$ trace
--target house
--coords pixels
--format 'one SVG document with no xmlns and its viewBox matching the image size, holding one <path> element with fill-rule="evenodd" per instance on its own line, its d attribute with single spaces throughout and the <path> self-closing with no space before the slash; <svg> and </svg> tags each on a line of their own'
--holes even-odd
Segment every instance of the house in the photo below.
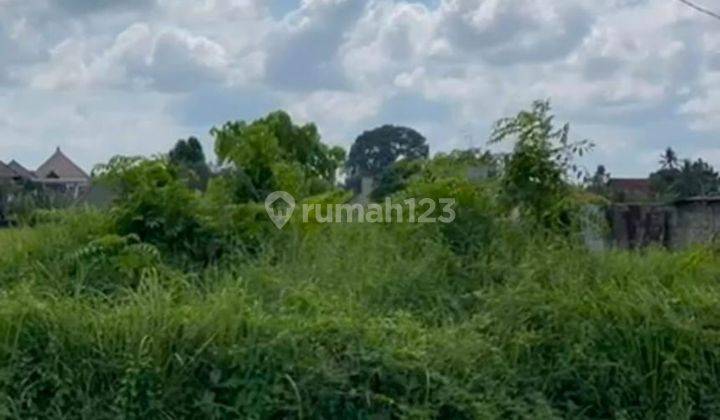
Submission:
<svg viewBox="0 0 720 420">
<path fill-rule="evenodd" d="M 34 173 L 35 177 L 32 181 L 44 186 L 48 189 L 56 192 L 69 195 L 76 199 L 89 190 L 91 180 L 90 176 L 63 153 L 58 147 L 53 155 L 38 168 Z"/>
<path fill-rule="evenodd" d="M 29 170 L 13 159 L 9 164 L 0 163 L 0 180 L 13 181 L 17 183 L 31 183 L 39 186 L 49 191 L 55 192 L 76 199 L 85 194 L 90 188 L 91 179 L 89 175 L 62 152 L 59 146 L 53 155 L 48 159 L 34 171 Z"/>
</svg>

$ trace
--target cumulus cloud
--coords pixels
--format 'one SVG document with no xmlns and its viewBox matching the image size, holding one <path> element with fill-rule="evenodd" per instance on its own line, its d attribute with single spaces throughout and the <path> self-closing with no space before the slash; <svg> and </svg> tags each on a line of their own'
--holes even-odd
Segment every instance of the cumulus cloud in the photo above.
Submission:
<svg viewBox="0 0 720 420">
<path fill-rule="evenodd" d="M 439 9 L 439 35 L 448 38 L 452 44 L 458 47 L 460 54 L 480 54 L 485 60 L 499 64 L 509 64 L 526 61 L 545 61 L 562 58 L 571 52 L 584 38 L 591 28 L 594 20 L 593 14 L 584 1 L 572 2 L 545 0 L 444 0 Z"/>
<path fill-rule="evenodd" d="M 50 61 L 40 68 L 31 80 L 31 86 L 46 89 L 82 88 L 104 86 L 111 86 L 120 88 L 133 87 L 173 92 L 194 90 L 208 85 L 244 83 L 260 76 L 263 70 L 263 54 L 254 53 L 239 57 L 230 57 L 223 46 L 205 37 L 177 28 L 153 28 L 144 23 L 136 23 L 117 35 L 112 45 L 98 52 L 91 52 L 86 41 L 67 39 L 50 50 Z"/>
<path fill-rule="evenodd" d="M 170 126 L 198 129 L 197 124 L 230 118 L 249 119 L 282 107 L 301 120 L 316 121 L 327 138 L 348 141 L 370 125 L 398 121 L 422 127 L 430 135 L 435 151 L 462 146 L 470 136 L 478 146 L 494 119 L 516 112 L 536 98 L 552 98 L 560 118 L 578 123 L 599 146 L 598 156 L 612 167 L 610 160 L 632 154 L 647 156 L 682 139 L 678 152 L 690 155 L 701 150 L 715 150 L 710 139 L 720 131 L 714 117 L 720 110 L 720 29 L 715 22 L 674 1 L 625 0 L 303 0 L 285 4 L 279 15 L 267 0 L 155 0 L 122 2 L 75 0 L 23 2 L 16 0 L 0 0 L 0 90 L 35 97 L 33 112 L 42 114 L 42 123 L 59 131 L 51 139 L 46 131 L 30 131 L 36 142 L 87 137 L 80 130 L 63 128 L 62 119 L 76 121 L 68 127 L 83 125 L 71 114 L 61 114 L 55 104 L 60 99 L 68 109 L 89 107 L 87 97 L 98 95 L 113 103 L 113 112 L 134 114 L 136 108 L 144 110 L 143 134 L 155 123 L 158 135 L 176 133 Z M 0 119 L 0 133 L 14 132 L 19 116 L 13 112 Z M 119 148 L 117 142 L 106 141 L 97 146 L 97 158 Z M 90 113 L 97 121 L 113 126 L 119 118 Z M 629 172 L 649 165 L 642 159 L 621 167 Z M 134 98 L 152 99 L 153 106 L 138 106 Z"/>
</svg>

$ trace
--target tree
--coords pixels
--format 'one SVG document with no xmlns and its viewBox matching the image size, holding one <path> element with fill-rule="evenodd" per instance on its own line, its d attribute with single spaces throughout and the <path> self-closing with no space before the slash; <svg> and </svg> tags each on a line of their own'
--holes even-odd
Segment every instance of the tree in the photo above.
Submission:
<svg viewBox="0 0 720 420">
<path fill-rule="evenodd" d="M 685 160 L 672 187 L 673 192 L 679 197 L 684 198 L 688 197 L 712 195 L 718 194 L 720 187 L 720 179 L 718 174 L 711 165 L 699 158 L 697 161 L 693 162 L 689 160 Z"/>
<path fill-rule="evenodd" d="M 678 158 L 674 150 L 669 146 L 660 157 L 660 163 L 662 169 L 670 169 L 670 170 L 678 168 Z"/>
<path fill-rule="evenodd" d="M 422 161 L 416 160 L 403 160 L 395 163 L 386 169 L 380 177 L 377 187 L 372 191 L 371 198 L 376 201 L 380 201 L 384 199 L 388 196 L 406 188 L 411 179 L 422 172 L 423 168 Z"/>
<path fill-rule="evenodd" d="M 701 159 L 694 162 L 688 159 L 683 160 L 681 165 L 677 164 L 678 158 L 669 147 L 660 162 L 661 168 L 650 175 L 650 181 L 653 189 L 659 193 L 661 197 L 668 199 L 686 198 L 696 196 L 715 195 L 720 193 L 720 176 L 711 165 Z"/>
<path fill-rule="evenodd" d="M 210 170 L 206 160 L 202 146 L 196 137 L 191 137 L 187 140 L 179 140 L 174 147 L 169 153 L 169 162 L 179 168 L 183 177 L 187 179 L 190 187 L 201 190 L 205 190 L 210 176 Z"/>
<path fill-rule="evenodd" d="M 235 177 L 246 184 L 241 190 L 250 191 L 253 195 L 246 197 L 236 197 L 237 201 L 261 201 L 270 192 L 281 189 L 299 195 L 308 194 L 321 180 L 331 187 L 335 184 L 337 173 L 345 158 L 345 151 L 338 147 L 330 147 L 322 143 L 315 124 L 295 125 L 288 114 L 282 111 L 278 111 L 248 124 L 244 121 L 229 122 L 219 128 L 212 128 L 211 133 L 215 139 L 215 151 L 221 164 L 231 164 L 236 171 L 241 171 L 244 175 Z"/>
<path fill-rule="evenodd" d="M 424 136 L 411 128 L 389 125 L 385 125 L 370 131 L 366 131 L 357 138 L 351 149 L 347 165 L 348 174 L 353 178 L 368 176 L 377 178 L 381 176 L 385 170 L 398 161 L 403 159 L 408 160 L 423 159 L 429 157 L 429 147 Z"/>
<path fill-rule="evenodd" d="M 515 140 L 513 152 L 506 159 L 502 180 L 504 192 L 509 205 L 514 208 L 519 208 L 547 227 L 559 223 L 565 213 L 569 189 L 568 176 L 572 173 L 576 176 L 580 175 L 578 168 L 573 162 L 574 155 L 581 155 L 593 146 L 587 141 L 569 142 L 569 124 L 555 129 L 549 101 L 535 101 L 530 111 L 522 111 L 514 117 L 502 119 L 495 124 L 491 137 L 491 143 L 498 143 L 507 140 Z"/>
</svg>

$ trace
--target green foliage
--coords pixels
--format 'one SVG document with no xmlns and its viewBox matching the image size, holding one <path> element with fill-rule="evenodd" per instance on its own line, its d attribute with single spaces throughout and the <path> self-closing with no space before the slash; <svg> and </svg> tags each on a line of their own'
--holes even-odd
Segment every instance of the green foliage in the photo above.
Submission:
<svg viewBox="0 0 720 420">
<path fill-rule="evenodd" d="M 4 417 L 169 418 L 508 418 L 712 418 L 720 411 L 720 382 L 714 372 L 720 368 L 720 345 L 715 329 L 720 255 L 712 248 L 700 248 L 679 253 L 651 250 L 643 254 L 620 252 L 598 254 L 530 237 L 511 242 L 500 223 L 491 234 L 503 244 L 467 260 L 421 230 L 409 231 L 403 226 L 338 225 L 288 236 L 262 257 L 207 269 L 169 281 L 162 273 L 162 262 L 147 259 L 152 251 L 138 253 L 157 268 L 145 271 L 138 284 L 100 299 L 88 294 L 61 294 L 48 290 L 45 281 L 30 282 L 30 271 L 0 294 L 0 411 Z M 0 247 L 24 254 L 61 235 L 67 243 L 85 240 L 74 219 L 18 231 L 0 231 Z M 79 267 L 97 266 L 95 277 L 123 266 L 122 255 L 139 243 L 135 237 L 104 236 L 74 253 Z M 36 260 L 50 273 L 67 260 L 48 257 Z M 0 269 L 28 265 L 26 259 L 1 260 Z M 443 183 L 437 193 L 464 185 Z M 127 276 L 135 276 L 133 262 Z"/>
<path fill-rule="evenodd" d="M 236 123 L 216 132 L 221 159 L 235 164 L 212 179 L 205 193 L 189 188 L 180 166 L 164 158 L 115 158 L 94 172 L 118 194 L 110 213 L 82 209 L 35 212 L 31 226 L 0 230 L 0 417 L 14 418 L 715 418 L 720 411 L 720 342 L 716 309 L 720 303 L 720 252 L 715 244 L 675 253 L 652 248 L 641 253 L 614 251 L 595 254 L 553 230 L 536 228 L 551 225 L 579 200 L 568 178 L 572 155 L 586 146 L 567 142 L 567 127 L 554 130 L 548 104 L 538 102 L 532 110 L 497 124 L 494 139 L 517 138 L 515 149 L 502 169 L 492 156 L 473 150 L 440 155 L 431 160 L 394 162 L 387 173 L 386 193 L 397 202 L 410 198 L 455 198 L 456 220 L 449 224 L 301 224 L 298 211 L 282 232 L 270 224 L 261 201 L 263 190 L 280 187 L 299 195 L 301 203 L 343 203 L 351 194 L 334 188 L 330 168 L 304 153 L 317 145 L 326 157 L 333 152 L 316 142 L 312 126 L 297 127 L 280 113 L 251 124 Z"/>
<path fill-rule="evenodd" d="M 298 192 L 307 193 L 309 183 L 318 186 L 317 180 L 321 180 L 330 185 L 334 185 L 336 175 L 344 160 L 345 152 L 339 147 L 331 148 L 320 141 L 320 136 L 315 125 L 309 124 L 302 126 L 295 125 L 286 113 L 279 111 L 248 124 L 243 121 L 229 122 L 220 128 L 214 128 L 211 132 L 215 139 L 215 150 L 220 163 L 232 163 L 236 171 L 243 172 L 235 178 L 246 180 L 248 196 L 240 197 L 240 201 L 262 201 L 266 195 L 273 191 L 283 188 L 293 188 Z"/>
<path fill-rule="evenodd" d="M 655 172 L 650 175 L 650 181 L 653 189 L 666 199 L 672 199 L 693 197 L 700 196 L 717 195 L 720 191 L 720 176 L 711 165 L 699 158 L 697 161 L 684 160 L 681 165 L 676 165 L 663 164 L 660 170 Z"/>
<path fill-rule="evenodd" d="M 554 125 L 554 118 L 548 101 L 535 101 L 530 111 L 522 111 L 516 117 L 502 119 L 496 123 L 491 136 L 491 143 L 497 143 L 509 140 L 515 140 L 514 150 L 504 163 L 503 190 L 507 198 L 508 205 L 519 209 L 543 225 L 550 227 L 565 224 L 569 205 L 570 187 L 567 179 L 571 172 L 578 177 L 581 173 L 573 161 L 576 154 L 582 156 L 592 146 L 588 141 L 569 142 L 569 124 L 557 129 Z"/>
<path fill-rule="evenodd" d="M 496 159 L 488 150 L 484 152 L 478 149 L 471 149 L 467 150 L 455 150 L 449 153 L 439 153 L 431 159 L 404 159 L 396 162 L 387 168 L 380 177 L 377 186 L 370 197 L 376 201 L 381 201 L 386 197 L 404 190 L 415 181 L 424 179 L 430 182 L 445 178 L 456 178 L 473 182 L 482 182 L 497 176 L 499 169 Z"/>
<path fill-rule="evenodd" d="M 121 236 L 110 234 L 91 241 L 68 255 L 71 267 L 70 275 L 76 278 L 74 287 L 77 292 L 78 287 L 91 290 L 96 293 L 109 294 L 124 288 L 134 288 L 138 286 L 142 278 L 154 273 L 160 266 L 161 258 L 159 250 L 152 245 L 141 242 L 139 237 L 135 235 Z"/>
<path fill-rule="evenodd" d="M 393 164 L 383 172 L 377 186 L 371 194 L 371 198 L 376 201 L 381 201 L 386 197 L 405 189 L 412 178 L 422 173 L 425 162 L 418 160 L 402 160 Z"/>
<path fill-rule="evenodd" d="M 169 153 L 169 162 L 178 167 L 189 186 L 196 189 L 203 190 L 206 188 L 210 177 L 210 170 L 206 161 L 204 152 L 201 144 L 195 137 L 191 137 L 187 140 L 179 140 L 174 147 Z"/>
<path fill-rule="evenodd" d="M 367 176 L 380 177 L 384 171 L 399 160 L 411 160 L 429 158 L 429 147 L 424 136 L 409 127 L 386 125 L 363 133 L 354 142 L 346 165 L 348 173 L 352 179 Z"/>
<path fill-rule="evenodd" d="M 115 157 L 106 165 L 98 166 L 94 172 L 104 182 L 112 186 L 118 195 L 111 210 L 117 233 L 122 236 L 135 235 L 142 241 L 197 259 L 206 260 L 212 257 L 215 239 L 215 235 L 202 224 L 200 214 L 200 196 L 181 180 L 177 167 L 171 164 L 164 158 L 147 159 Z"/>
</svg>

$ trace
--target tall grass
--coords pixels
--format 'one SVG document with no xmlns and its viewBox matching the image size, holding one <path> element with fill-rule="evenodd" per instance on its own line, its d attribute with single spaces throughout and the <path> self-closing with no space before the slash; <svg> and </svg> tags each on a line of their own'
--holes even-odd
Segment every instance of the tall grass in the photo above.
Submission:
<svg viewBox="0 0 720 420">
<path fill-rule="evenodd" d="M 86 214 L 27 229 L 0 231 L 0 416 L 31 418 L 337 418 L 711 418 L 720 414 L 720 253 L 709 246 L 672 254 L 665 251 L 591 253 L 566 243 L 526 238 L 509 227 L 477 254 L 458 254 L 431 229 L 378 225 L 339 225 L 306 229 L 293 225 L 259 254 L 228 255 L 218 264 L 191 272 L 161 262 L 131 259 L 129 271 L 125 250 L 105 247 L 90 260 L 76 258 L 92 239 L 107 234 L 102 215 Z M 101 287 L 119 281 L 119 273 L 126 277 L 117 288 Z"/>
</svg>

